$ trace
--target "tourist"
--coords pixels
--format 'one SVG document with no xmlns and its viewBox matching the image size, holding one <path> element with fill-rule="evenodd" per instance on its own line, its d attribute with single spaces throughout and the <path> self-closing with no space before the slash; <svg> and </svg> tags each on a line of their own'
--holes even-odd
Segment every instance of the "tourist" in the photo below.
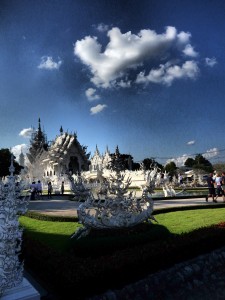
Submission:
<svg viewBox="0 0 225 300">
<path fill-rule="evenodd" d="M 48 185 L 48 199 L 52 198 L 52 192 L 53 190 L 51 182 L 49 182 Z"/>
<path fill-rule="evenodd" d="M 64 181 L 62 181 L 61 186 L 61 193 L 63 196 L 64 192 Z"/>
<path fill-rule="evenodd" d="M 224 192 L 222 188 L 222 178 L 218 172 L 216 175 L 215 181 L 216 185 L 216 199 L 220 196 L 224 197 L 223 198 L 223 201 L 225 201 L 224 196 Z"/>
<path fill-rule="evenodd" d="M 180 173 L 178 176 L 179 184 L 182 185 L 183 183 L 183 177 Z"/>
<path fill-rule="evenodd" d="M 225 202 L 225 172 L 222 172 L 222 183 L 223 197 L 223 202 Z"/>
<path fill-rule="evenodd" d="M 37 187 L 37 193 L 38 199 L 42 198 L 42 185 L 40 180 L 38 180 Z"/>
<path fill-rule="evenodd" d="M 214 182 L 215 182 L 213 178 L 213 174 L 211 172 L 210 174 L 207 178 L 208 191 L 208 195 L 206 197 L 206 202 L 208 202 L 208 198 L 211 197 L 212 197 L 212 201 L 214 202 L 218 202 L 214 199 L 215 197 L 215 191 Z"/>
<path fill-rule="evenodd" d="M 34 200 L 35 200 L 35 196 L 37 191 L 37 187 L 35 182 L 34 180 L 30 186 L 31 194 L 31 198 L 29 199 Z"/>
</svg>

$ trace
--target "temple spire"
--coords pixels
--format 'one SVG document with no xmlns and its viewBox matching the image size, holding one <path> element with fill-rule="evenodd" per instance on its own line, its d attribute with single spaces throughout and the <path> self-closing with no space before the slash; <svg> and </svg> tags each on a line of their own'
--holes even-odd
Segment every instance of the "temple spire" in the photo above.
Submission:
<svg viewBox="0 0 225 300">
<path fill-rule="evenodd" d="M 96 143 L 96 148 L 95 153 L 98 155 L 100 155 L 100 153 L 98 149 L 97 145 Z"/>
<path fill-rule="evenodd" d="M 41 121 L 39 116 L 38 123 L 38 130 L 40 133 L 41 129 Z"/>
<path fill-rule="evenodd" d="M 60 129 L 60 133 L 62 136 L 63 132 L 63 129 L 61 125 Z"/>
</svg>

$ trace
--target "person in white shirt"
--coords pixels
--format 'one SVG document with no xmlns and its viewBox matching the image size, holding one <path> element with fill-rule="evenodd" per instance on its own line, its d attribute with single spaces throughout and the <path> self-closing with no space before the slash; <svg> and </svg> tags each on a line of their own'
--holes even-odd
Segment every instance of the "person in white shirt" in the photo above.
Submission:
<svg viewBox="0 0 225 300">
<path fill-rule="evenodd" d="M 223 201 L 225 200 L 224 197 L 224 192 L 222 188 L 222 178 L 219 173 L 217 173 L 215 178 L 216 188 L 216 199 L 221 195 L 223 197 Z"/>
<path fill-rule="evenodd" d="M 38 180 L 38 182 L 36 186 L 37 188 L 37 195 L 39 199 L 42 198 L 42 184 L 40 180 Z"/>
<path fill-rule="evenodd" d="M 37 191 L 37 187 L 35 182 L 34 180 L 30 186 L 31 194 L 31 198 L 29 199 L 34 200 L 35 200 L 36 193 Z"/>
</svg>

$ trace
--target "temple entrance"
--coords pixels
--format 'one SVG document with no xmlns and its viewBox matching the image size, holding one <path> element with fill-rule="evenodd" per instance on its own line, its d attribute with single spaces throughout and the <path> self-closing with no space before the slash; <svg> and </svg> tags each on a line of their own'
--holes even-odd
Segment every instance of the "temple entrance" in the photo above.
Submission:
<svg viewBox="0 0 225 300">
<path fill-rule="evenodd" d="M 77 174 L 75 173 L 79 172 L 79 165 L 77 157 L 73 156 L 70 157 L 69 168 L 69 172 L 72 172 L 72 174 Z"/>
</svg>

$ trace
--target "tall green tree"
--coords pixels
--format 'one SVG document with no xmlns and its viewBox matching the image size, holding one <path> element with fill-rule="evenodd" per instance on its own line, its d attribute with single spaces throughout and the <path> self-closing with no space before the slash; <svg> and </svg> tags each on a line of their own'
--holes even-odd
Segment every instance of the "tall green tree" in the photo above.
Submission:
<svg viewBox="0 0 225 300">
<path fill-rule="evenodd" d="M 223 162 L 219 163 L 213 164 L 213 169 L 217 172 L 221 174 L 223 172 L 225 172 L 225 163 L 221 163 Z"/>
<path fill-rule="evenodd" d="M 197 154 L 194 159 L 192 158 L 188 158 L 185 162 L 185 166 L 190 167 L 194 169 L 202 170 L 207 172 L 211 172 L 213 171 L 213 167 L 209 160 L 208 160 L 201 154 Z"/>
<path fill-rule="evenodd" d="M 152 158 L 145 158 L 143 161 L 144 166 L 146 170 L 150 170 L 153 166 L 157 166 L 159 169 L 163 170 L 163 165 L 162 165 L 156 161 Z"/>
<path fill-rule="evenodd" d="M 176 174 L 177 172 L 176 173 L 177 168 L 176 165 L 173 161 L 165 165 L 164 170 L 171 176 L 178 175 Z"/>
<path fill-rule="evenodd" d="M 188 158 L 185 162 L 184 164 L 187 168 L 188 167 L 192 168 L 193 166 L 194 164 L 195 166 L 195 160 L 193 158 Z"/>
<path fill-rule="evenodd" d="M 5 176 L 10 175 L 9 169 L 11 162 L 11 154 L 10 150 L 6 148 L 2 148 L 1 150 L 0 148 L 0 177 L 4 177 Z M 13 164 L 15 168 L 15 173 L 13 174 L 19 174 L 21 170 L 23 167 L 18 164 L 15 160 L 15 155 L 14 157 Z"/>
</svg>

